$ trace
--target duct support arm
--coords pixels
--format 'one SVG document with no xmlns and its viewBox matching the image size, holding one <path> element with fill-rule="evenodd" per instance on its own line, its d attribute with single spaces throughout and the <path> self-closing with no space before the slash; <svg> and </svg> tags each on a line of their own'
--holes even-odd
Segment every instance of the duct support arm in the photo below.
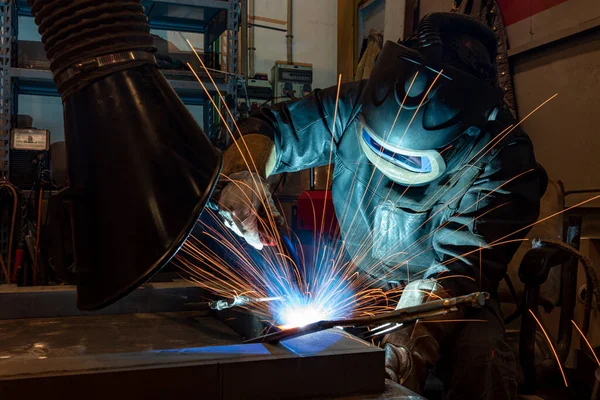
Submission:
<svg viewBox="0 0 600 400">
<path fill-rule="evenodd" d="M 255 75 L 255 50 L 256 52 L 255 43 L 255 28 L 251 25 L 248 30 L 248 77 L 252 79 Z M 248 9 L 249 19 L 253 21 L 255 14 L 255 0 L 248 0 Z"/>
<path fill-rule="evenodd" d="M 287 61 L 289 64 L 293 64 L 293 0 L 288 0 L 287 11 L 287 36 L 286 34 L 287 42 Z"/>
</svg>

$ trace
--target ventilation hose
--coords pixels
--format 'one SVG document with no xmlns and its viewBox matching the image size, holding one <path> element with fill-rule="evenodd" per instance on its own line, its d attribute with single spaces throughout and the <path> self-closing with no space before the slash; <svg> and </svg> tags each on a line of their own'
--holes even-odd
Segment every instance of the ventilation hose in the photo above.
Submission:
<svg viewBox="0 0 600 400">
<path fill-rule="evenodd" d="M 63 99 L 70 94 L 111 73 L 147 63 L 155 64 L 153 54 L 156 50 L 153 43 L 147 19 L 140 1 L 132 0 L 90 0 L 85 2 L 76 0 L 28 0 L 42 39 L 58 89 Z M 147 54 L 146 57 L 135 57 L 134 54 Z"/>
</svg>

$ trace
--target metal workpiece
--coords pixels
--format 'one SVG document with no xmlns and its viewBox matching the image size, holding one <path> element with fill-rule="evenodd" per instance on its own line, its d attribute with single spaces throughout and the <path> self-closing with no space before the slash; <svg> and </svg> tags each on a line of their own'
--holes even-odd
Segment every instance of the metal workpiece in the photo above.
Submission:
<svg viewBox="0 0 600 400">
<path fill-rule="evenodd" d="M 213 318 L 208 310 L 203 312 L 199 311 L 150 313 L 46 318 L 25 318 L 0 321 L 0 377 L 5 362 L 20 360 L 31 362 L 43 362 L 64 357 L 95 356 L 105 356 L 117 353 L 126 353 L 206 346 L 222 346 L 242 343 L 238 335 L 224 324 Z"/>
<path fill-rule="evenodd" d="M 416 306 L 404 308 L 389 312 L 373 316 L 350 319 L 325 321 L 320 321 L 300 327 L 288 329 L 258 337 L 247 341 L 244 343 L 258 343 L 262 342 L 275 343 L 285 340 L 328 329 L 339 327 L 368 327 L 394 323 L 399 324 L 411 322 L 421 319 L 443 316 L 465 307 L 472 307 L 479 308 L 485 305 L 486 300 L 489 299 L 489 294 L 484 292 L 476 292 L 468 295 L 445 299 L 427 302 Z"/>
<path fill-rule="evenodd" d="M 159 346 L 157 350 L 133 351 L 127 352 L 120 346 L 112 352 L 77 354 L 76 349 L 67 355 L 42 359 L 38 357 L 0 359 L 0 398 L 35 398 L 52 392 L 52 398 L 73 398 L 73 393 L 85 392 L 88 399 L 125 398 L 173 398 L 194 396 L 209 399 L 285 399 L 334 398 L 360 394 L 381 393 L 385 391 L 384 350 L 340 330 L 330 330 L 290 340 L 278 345 L 262 344 L 244 344 L 212 345 L 207 342 L 201 347 L 173 348 Z M 197 340 L 201 342 L 206 334 L 200 325 L 184 326 L 185 330 L 196 331 Z M 152 327 L 148 324 L 144 330 L 136 334 L 134 329 L 128 330 L 129 338 L 124 341 L 135 342 L 135 337 Z M 161 334 L 172 342 L 180 337 L 179 331 L 169 335 Z M 91 317 L 77 317 L 70 320 L 81 320 L 80 326 Z M 79 329 L 77 333 L 63 333 L 78 337 L 82 335 Z M 99 329 L 108 337 L 107 330 L 96 324 Z"/>
</svg>

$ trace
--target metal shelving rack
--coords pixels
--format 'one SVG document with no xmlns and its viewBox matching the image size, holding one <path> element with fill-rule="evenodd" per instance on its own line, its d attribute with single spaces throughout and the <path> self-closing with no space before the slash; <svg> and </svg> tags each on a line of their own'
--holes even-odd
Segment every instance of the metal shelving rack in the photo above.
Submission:
<svg viewBox="0 0 600 400">
<path fill-rule="evenodd" d="M 218 89 L 227 99 L 228 105 L 233 108 L 232 112 L 236 115 L 237 96 L 238 36 L 240 11 L 239 0 L 141 0 L 151 28 L 156 29 L 183 32 L 199 33 L 204 35 L 204 53 L 213 53 L 216 41 L 227 31 L 227 63 L 224 70 L 227 74 L 215 74 Z M 23 94 L 47 96 L 59 96 L 50 71 L 39 69 L 18 68 L 11 66 L 9 57 L 8 70 L 3 68 L 3 83 L 7 82 L 12 88 L 8 90 L 12 109 L 11 115 L 16 115 L 18 110 L 18 95 Z M 210 137 L 214 132 L 215 122 L 213 116 L 213 108 L 204 91 L 190 71 L 162 70 L 164 75 L 186 105 L 200 105 L 204 107 L 204 127 Z M 26 0 L 1 0 L 14 16 L 31 16 L 31 12 Z M 13 26 L 10 34 L 12 46 L 17 43 L 17 18 L 13 18 Z M 2 127 L 1 137 L 9 138 L 11 123 L 6 129 Z M 8 152 L 2 168 L 3 174 L 8 175 Z M 216 91 L 210 83 L 206 86 L 212 96 L 216 96 Z M 14 54 L 14 49 L 7 51 Z M 4 24 L 4 9 L 2 15 Z"/>
<path fill-rule="evenodd" d="M 16 21 L 14 5 L 11 0 L 0 0 L 0 114 L 0 174 L 4 177 L 8 176 L 10 137 L 10 132 L 12 125 L 12 116 L 14 113 L 14 105 L 11 81 L 11 71 L 13 51 L 14 44 L 16 40 Z M 1 235 L 0 233 L 0 241 L 2 240 Z"/>
<path fill-rule="evenodd" d="M 237 97 L 238 36 L 240 13 L 239 0 L 141 0 L 151 28 L 172 31 L 200 33 L 204 35 L 204 53 L 214 53 L 217 41 L 223 33 L 227 31 L 227 60 L 225 74 L 214 74 L 218 89 L 225 97 L 234 115 L 236 115 Z M 18 44 L 18 16 L 31 16 L 31 11 L 26 0 L 0 0 L 0 178 L 9 178 L 9 165 L 10 131 L 15 126 L 18 109 L 18 95 L 23 94 L 47 96 L 59 96 L 50 70 L 21 68 L 16 67 Z M 190 71 L 162 70 L 164 75 L 186 105 L 200 105 L 204 107 L 204 129 L 214 142 L 218 140 L 220 144 L 226 144 L 228 140 L 217 137 L 219 121 L 213 121 L 213 107 L 202 88 Z M 0 254 L 6 254 L 8 240 L 8 226 L 0 223 Z M 217 94 L 210 82 L 206 86 L 219 105 Z M 229 120 L 228 124 L 232 125 L 233 121 Z"/>
<path fill-rule="evenodd" d="M 10 133 L 12 126 L 12 115 L 15 115 L 15 104 L 12 88 L 11 69 L 14 45 L 16 41 L 16 27 L 17 20 L 13 0 L 0 0 L 0 175 L 0 179 L 8 179 L 9 163 Z M 0 252 L 4 258 L 8 246 L 10 225 L 8 224 L 0 224 Z"/>
</svg>

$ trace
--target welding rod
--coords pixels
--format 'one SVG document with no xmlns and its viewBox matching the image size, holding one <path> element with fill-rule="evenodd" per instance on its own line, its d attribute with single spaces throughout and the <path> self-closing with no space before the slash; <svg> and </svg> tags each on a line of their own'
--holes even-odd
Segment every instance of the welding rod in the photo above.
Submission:
<svg viewBox="0 0 600 400">
<path fill-rule="evenodd" d="M 389 323 L 407 323 L 422 319 L 445 315 L 465 307 L 473 307 L 478 308 L 482 307 L 489 298 L 489 294 L 485 292 L 476 292 L 468 295 L 428 302 L 420 305 L 400 309 L 373 316 L 350 319 L 338 320 L 320 321 L 300 327 L 280 331 L 254 338 L 247 341 L 244 343 L 259 343 L 263 342 L 274 343 L 300 336 L 336 327 L 365 327 Z"/>
</svg>

